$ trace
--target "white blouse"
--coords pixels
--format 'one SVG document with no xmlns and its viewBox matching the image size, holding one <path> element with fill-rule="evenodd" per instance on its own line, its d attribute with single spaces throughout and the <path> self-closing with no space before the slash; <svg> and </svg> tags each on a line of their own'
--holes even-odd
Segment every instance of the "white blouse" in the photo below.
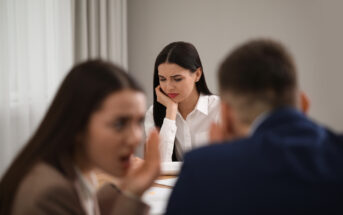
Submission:
<svg viewBox="0 0 343 215">
<path fill-rule="evenodd" d="M 220 100 L 218 96 L 214 95 L 203 95 L 201 94 L 194 110 L 184 119 L 178 111 L 175 120 L 164 118 L 160 133 L 161 142 L 160 146 L 161 158 L 162 162 L 172 162 L 173 148 L 175 144 L 176 158 L 179 160 L 183 160 L 183 154 L 190 150 L 204 145 L 208 142 L 209 130 L 212 122 L 219 122 L 220 118 Z M 151 129 L 155 127 L 153 115 L 153 106 L 151 106 L 146 113 L 144 125 L 146 134 L 148 134 Z"/>
<path fill-rule="evenodd" d="M 100 215 L 100 212 L 97 198 L 96 193 L 97 181 L 96 177 L 94 173 L 90 173 L 91 181 L 85 177 L 82 173 L 79 168 L 75 167 L 76 175 L 77 176 L 74 185 L 75 187 L 81 203 L 87 215 Z"/>
</svg>

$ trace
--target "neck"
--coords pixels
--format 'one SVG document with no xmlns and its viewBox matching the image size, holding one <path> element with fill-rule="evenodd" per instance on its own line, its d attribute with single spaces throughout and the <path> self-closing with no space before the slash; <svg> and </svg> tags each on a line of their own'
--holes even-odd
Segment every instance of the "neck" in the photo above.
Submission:
<svg viewBox="0 0 343 215">
<path fill-rule="evenodd" d="M 195 88 L 194 88 L 192 92 L 188 97 L 188 98 L 183 101 L 179 103 L 178 108 L 180 113 L 185 120 L 187 116 L 193 109 L 194 109 L 198 101 L 200 95 Z"/>
<path fill-rule="evenodd" d="M 252 135 L 260 125 L 265 119 L 267 117 L 269 110 L 268 111 L 260 112 L 260 113 L 255 115 L 253 121 L 250 123 L 244 123 L 242 122 L 236 123 L 237 130 L 238 135 L 242 137 Z"/>
<path fill-rule="evenodd" d="M 78 153 L 74 158 L 74 164 L 75 164 L 78 169 L 79 167 L 79 169 L 84 177 L 88 179 L 87 180 L 91 181 L 91 169 L 87 163 L 86 161 L 85 163 L 83 156 L 82 156 Z"/>
</svg>

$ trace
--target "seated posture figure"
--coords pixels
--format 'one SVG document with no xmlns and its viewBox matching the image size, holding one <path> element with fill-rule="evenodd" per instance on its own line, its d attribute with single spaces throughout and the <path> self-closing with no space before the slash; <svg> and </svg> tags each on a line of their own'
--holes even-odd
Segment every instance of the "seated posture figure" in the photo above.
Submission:
<svg viewBox="0 0 343 215">
<path fill-rule="evenodd" d="M 211 94 L 206 83 L 202 65 L 199 55 L 196 49 L 192 44 L 184 42 L 173 42 L 168 45 L 160 52 L 155 61 L 154 74 L 154 103 L 148 110 L 146 114 L 145 125 L 145 130 L 147 134 L 152 128 L 156 127 L 160 129 L 161 145 L 160 143 L 161 159 L 164 162 L 177 161 L 182 161 L 184 153 L 190 150 L 204 145 L 208 142 L 209 130 L 211 123 L 219 121 L 219 108 L 220 104 L 219 97 Z"/>
</svg>

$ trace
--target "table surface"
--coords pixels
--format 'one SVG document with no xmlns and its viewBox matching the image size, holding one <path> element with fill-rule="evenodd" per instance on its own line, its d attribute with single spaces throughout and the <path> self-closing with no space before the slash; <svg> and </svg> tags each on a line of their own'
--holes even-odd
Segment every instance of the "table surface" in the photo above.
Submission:
<svg viewBox="0 0 343 215">
<path fill-rule="evenodd" d="M 169 176 L 162 176 L 158 177 L 157 181 L 158 180 L 167 179 L 175 178 L 178 176 L 173 176 L 167 175 Z M 158 184 L 154 183 L 153 186 L 153 187 L 157 187 L 168 188 L 172 189 L 172 187 L 170 186 Z"/>
<path fill-rule="evenodd" d="M 166 208 L 169 197 L 170 193 L 171 195 L 172 186 L 163 185 L 154 183 L 152 187 L 146 191 L 142 198 L 144 202 L 146 202 L 150 207 L 150 215 L 161 215 L 165 213 L 165 208 Z M 98 181 L 98 187 L 101 187 L 103 184 L 108 183 L 118 184 L 119 180 L 114 177 L 102 172 L 96 172 L 96 176 Z M 163 175 L 159 177 L 158 176 L 157 180 L 176 178 L 178 176 L 172 175 Z"/>
</svg>

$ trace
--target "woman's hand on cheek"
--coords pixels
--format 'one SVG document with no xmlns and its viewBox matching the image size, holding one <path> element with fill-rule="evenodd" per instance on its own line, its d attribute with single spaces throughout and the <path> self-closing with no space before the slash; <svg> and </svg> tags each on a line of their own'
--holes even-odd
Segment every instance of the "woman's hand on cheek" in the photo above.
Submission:
<svg viewBox="0 0 343 215">
<path fill-rule="evenodd" d="M 123 192 L 140 197 L 153 183 L 156 178 L 160 175 L 160 164 L 159 139 L 159 135 L 157 131 L 153 130 L 150 134 L 146 144 L 146 151 L 145 160 L 142 160 L 140 166 L 135 166 L 135 168 L 133 164 L 133 169 L 129 171 L 128 175 L 124 179 L 120 187 Z"/>
<path fill-rule="evenodd" d="M 166 116 L 168 119 L 175 120 L 177 111 L 178 109 L 178 104 L 175 102 L 170 98 L 162 92 L 160 85 L 156 87 L 155 90 L 157 98 L 157 102 L 158 102 L 166 107 Z"/>
<path fill-rule="evenodd" d="M 157 98 L 157 101 L 161 104 L 165 106 L 167 108 L 173 106 L 177 106 L 177 103 L 176 103 L 170 98 L 165 94 L 163 93 L 160 85 L 156 87 L 155 90 Z"/>
</svg>

